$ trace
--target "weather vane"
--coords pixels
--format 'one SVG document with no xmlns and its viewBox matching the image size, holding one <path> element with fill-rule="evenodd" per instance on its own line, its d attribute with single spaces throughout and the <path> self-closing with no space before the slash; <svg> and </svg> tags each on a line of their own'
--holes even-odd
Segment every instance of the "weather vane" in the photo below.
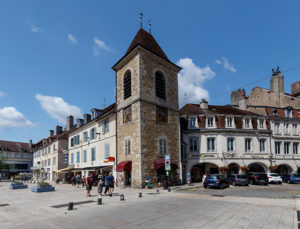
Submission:
<svg viewBox="0 0 300 229">
<path fill-rule="evenodd" d="M 139 13 L 140 15 L 140 26 L 142 29 L 142 25 L 143 13 Z"/>
<path fill-rule="evenodd" d="M 152 23 L 151 25 L 151 19 L 148 20 L 149 28 L 149 32 L 151 35 L 151 27 Z"/>
</svg>

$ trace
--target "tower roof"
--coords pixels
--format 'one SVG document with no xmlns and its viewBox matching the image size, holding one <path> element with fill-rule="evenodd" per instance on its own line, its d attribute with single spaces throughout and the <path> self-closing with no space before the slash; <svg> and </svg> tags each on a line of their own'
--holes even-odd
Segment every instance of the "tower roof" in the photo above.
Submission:
<svg viewBox="0 0 300 229">
<path fill-rule="evenodd" d="M 146 31 L 142 28 L 140 28 L 130 45 L 126 52 L 125 56 L 128 54 L 138 46 L 142 46 L 144 48 L 160 57 L 165 60 L 169 62 L 171 62 L 170 61 L 159 45 L 151 34 Z"/>
</svg>

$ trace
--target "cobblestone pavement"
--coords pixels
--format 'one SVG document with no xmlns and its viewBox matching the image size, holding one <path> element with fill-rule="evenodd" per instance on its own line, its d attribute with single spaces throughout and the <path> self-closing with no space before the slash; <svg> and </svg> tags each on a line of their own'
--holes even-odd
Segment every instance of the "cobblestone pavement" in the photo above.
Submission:
<svg viewBox="0 0 300 229">
<path fill-rule="evenodd" d="M 201 184 L 195 184 L 195 186 L 185 186 L 178 189 L 179 192 L 196 193 L 200 194 L 221 195 L 231 196 L 250 197 L 272 198 L 277 199 L 295 199 L 299 195 L 300 197 L 300 184 L 289 184 L 283 183 L 285 184 L 269 184 L 268 186 L 260 185 L 238 186 L 231 186 L 222 190 L 218 189 L 204 189 Z"/>
<path fill-rule="evenodd" d="M 103 196 L 103 205 L 99 206 L 96 201 L 97 200 L 96 189 L 92 190 L 93 197 L 85 197 L 85 189 L 73 187 L 69 185 L 62 185 L 56 186 L 56 192 L 40 193 L 32 193 L 30 189 L 22 190 L 8 190 L 8 183 L 0 183 L 0 204 L 9 204 L 9 206 L 0 206 L 0 229 L 49 229 L 78 229 L 111 228 L 115 229 L 144 228 L 181 228 L 203 228 L 207 229 L 224 228 L 249 228 L 253 229 L 260 228 L 297 228 L 296 213 L 296 209 L 300 209 L 300 204 L 299 199 L 279 199 L 229 196 L 221 197 L 208 194 L 168 192 L 161 189 L 159 195 L 155 194 L 155 190 L 119 189 L 115 190 L 116 195 L 112 197 Z M 95 202 L 78 205 L 75 205 L 73 211 L 67 211 L 67 207 L 55 208 L 50 206 L 64 204 L 71 202 L 87 201 L 92 200 Z M 120 201 L 118 194 L 125 194 L 125 201 Z M 137 197 L 139 192 L 143 194 L 142 198 Z M 29 184 L 30 188 L 35 185 Z M 207 190 L 210 191 L 219 191 L 217 190 Z"/>
</svg>

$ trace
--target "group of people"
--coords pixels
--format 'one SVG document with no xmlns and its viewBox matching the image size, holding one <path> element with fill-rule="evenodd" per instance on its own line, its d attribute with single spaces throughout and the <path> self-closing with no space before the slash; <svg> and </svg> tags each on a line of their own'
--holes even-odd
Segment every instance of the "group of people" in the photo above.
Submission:
<svg viewBox="0 0 300 229">
<path fill-rule="evenodd" d="M 98 177 L 98 187 L 97 185 L 98 191 L 98 195 L 101 196 L 103 195 L 103 189 L 105 189 L 104 191 L 104 195 L 106 195 L 108 191 L 108 195 L 111 197 L 114 190 L 115 182 L 114 175 L 113 177 L 112 172 L 110 172 L 108 176 L 103 177 L 103 176 L 101 173 Z M 91 196 L 90 193 L 91 189 L 92 191 L 93 182 L 93 178 L 89 175 L 86 179 L 86 184 L 87 196 Z"/>
</svg>

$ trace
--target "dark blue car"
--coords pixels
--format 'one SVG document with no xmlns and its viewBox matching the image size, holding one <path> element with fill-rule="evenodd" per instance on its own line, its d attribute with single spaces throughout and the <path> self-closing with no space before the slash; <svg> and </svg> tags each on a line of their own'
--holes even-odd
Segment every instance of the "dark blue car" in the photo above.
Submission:
<svg viewBox="0 0 300 229">
<path fill-rule="evenodd" d="M 222 188 L 229 187 L 229 184 L 227 180 L 224 176 L 217 174 L 214 175 L 211 175 L 207 176 L 205 180 L 203 186 L 204 184 L 204 188 L 212 187 L 217 188 L 224 189 Z"/>
<path fill-rule="evenodd" d="M 282 176 L 283 183 L 284 182 L 286 182 L 290 184 L 296 183 L 300 183 L 300 174 L 296 174 L 296 173 L 294 174 L 290 173 L 292 174 L 287 174 Z"/>
<path fill-rule="evenodd" d="M 229 175 L 228 180 L 230 184 L 234 186 L 238 185 L 242 185 L 246 186 L 249 185 L 249 181 L 247 176 L 242 174 L 231 174 L 233 175 Z"/>
</svg>

